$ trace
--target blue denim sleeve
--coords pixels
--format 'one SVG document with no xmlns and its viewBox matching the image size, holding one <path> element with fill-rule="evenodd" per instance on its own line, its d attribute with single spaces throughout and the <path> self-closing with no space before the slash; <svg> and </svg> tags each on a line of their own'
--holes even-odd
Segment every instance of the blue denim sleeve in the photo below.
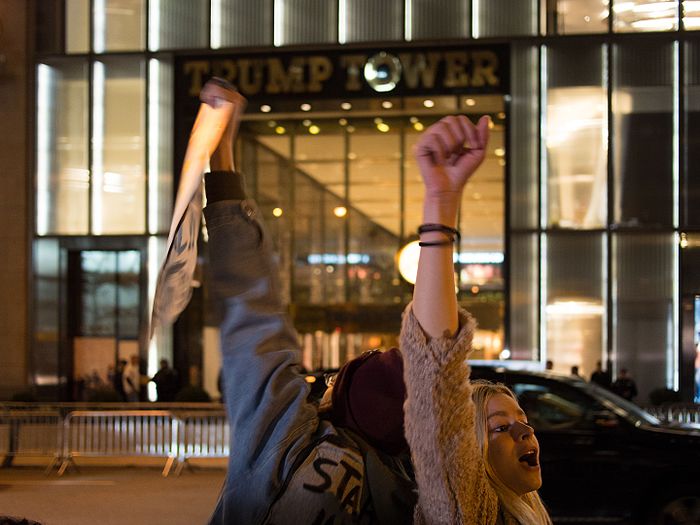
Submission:
<svg viewBox="0 0 700 525">
<path fill-rule="evenodd" d="M 209 237 L 210 287 L 221 310 L 220 338 L 223 362 L 224 394 L 231 432 L 231 444 L 227 480 L 210 523 L 255 524 L 262 522 L 298 454 L 308 446 L 319 423 L 316 405 L 307 401 L 309 387 L 300 371 L 300 353 L 296 335 L 280 298 L 278 272 L 260 214 L 252 201 L 224 200 L 208 205 L 205 214 Z"/>
</svg>

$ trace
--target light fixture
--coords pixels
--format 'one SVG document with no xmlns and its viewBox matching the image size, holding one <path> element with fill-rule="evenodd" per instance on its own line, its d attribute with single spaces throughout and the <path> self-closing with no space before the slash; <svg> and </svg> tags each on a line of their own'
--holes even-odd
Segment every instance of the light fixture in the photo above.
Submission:
<svg viewBox="0 0 700 525">
<path fill-rule="evenodd" d="M 319 127 L 316 125 L 311 125 L 309 128 L 309 133 L 313 135 L 317 135 L 321 131 Z"/>
<path fill-rule="evenodd" d="M 309 127 L 311 125 L 312 121 L 308 119 L 304 119 L 302 122 L 302 125 L 306 127 Z"/>
<path fill-rule="evenodd" d="M 355 127 L 351 125 L 348 125 L 346 129 L 347 129 L 348 133 L 353 133 L 355 131 Z"/>
<path fill-rule="evenodd" d="M 410 123 L 414 124 L 420 120 L 417 117 L 413 116 L 409 118 L 409 120 Z"/>
<path fill-rule="evenodd" d="M 347 119 L 343 118 L 342 118 L 337 122 L 342 126 L 346 126 L 348 122 Z"/>
<path fill-rule="evenodd" d="M 307 103 L 304 103 L 300 105 L 300 108 L 301 110 L 306 112 L 311 110 L 311 105 Z"/>
<path fill-rule="evenodd" d="M 271 106 L 266 104 L 264 104 L 260 106 L 260 111 L 264 113 L 269 113 L 271 110 Z"/>
<path fill-rule="evenodd" d="M 503 157 L 505 155 L 505 151 L 504 148 L 497 148 L 494 150 L 494 154 L 499 157 Z"/>
<path fill-rule="evenodd" d="M 273 216 L 276 217 L 280 217 L 283 215 L 283 211 L 282 208 L 278 207 L 275 207 L 272 211 Z"/>
<path fill-rule="evenodd" d="M 284 134 L 286 131 L 286 129 L 282 126 L 278 126 L 275 128 L 275 132 L 280 135 Z"/>
<path fill-rule="evenodd" d="M 434 101 L 430 99 L 427 99 L 423 101 L 423 103 L 424 107 L 428 108 L 432 108 L 435 106 L 435 102 Z"/>
<path fill-rule="evenodd" d="M 381 122 L 383 123 L 378 123 L 376 127 L 377 127 L 378 131 L 385 133 L 389 131 L 390 131 L 390 127 L 388 124 Z"/>
<path fill-rule="evenodd" d="M 416 122 L 412 125 L 415 130 L 420 132 L 424 130 L 424 125 L 420 122 Z"/>
<path fill-rule="evenodd" d="M 352 109 L 352 104 L 348 102 L 342 102 L 340 106 L 341 108 L 342 109 L 347 111 Z"/>
<path fill-rule="evenodd" d="M 391 54 L 382 51 L 369 58 L 365 64 L 364 71 L 364 75 L 365 79 L 372 89 L 381 93 L 390 91 L 394 89 L 400 80 L 402 69 L 401 63 L 397 57 Z"/>
<path fill-rule="evenodd" d="M 402 278 L 411 284 L 415 284 L 417 275 L 418 263 L 421 249 L 419 245 L 419 241 L 415 240 L 405 245 L 397 254 L 397 263 L 399 272 Z"/>
<path fill-rule="evenodd" d="M 347 214 L 347 208 L 344 206 L 338 206 L 333 209 L 333 211 L 334 215 L 339 218 L 345 217 Z"/>
<path fill-rule="evenodd" d="M 271 120 L 267 122 L 268 127 L 274 128 L 277 124 L 276 121 L 272 120 Z"/>
<path fill-rule="evenodd" d="M 467 98 L 465 101 L 465 103 L 466 105 L 471 107 L 476 105 L 476 101 L 472 98 Z"/>
<path fill-rule="evenodd" d="M 387 100 L 386 100 L 381 103 L 381 104 L 384 109 L 390 109 L 393 107 L 393 103 L 391 101 Z"/>
</svg>

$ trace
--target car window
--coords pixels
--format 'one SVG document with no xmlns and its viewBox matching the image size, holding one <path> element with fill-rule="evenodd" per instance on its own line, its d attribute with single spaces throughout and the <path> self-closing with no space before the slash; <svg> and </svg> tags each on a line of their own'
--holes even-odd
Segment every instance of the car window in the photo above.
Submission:
<svg viewBox="0 0 700 525">
<path fill-rule="evenodd" d="M 572 389 L 561 388 L 557 385 L 530 383 L 520 381 L 512 383 L 512 388 L 516 395 L 521 406 L 526 413 L 530 424 L 537 430 L 549 430 L 573 428 L 579 428 L 590 425 L 590 421 L 587 417 L 595 407 L 595 402 Z"/>
</svg>

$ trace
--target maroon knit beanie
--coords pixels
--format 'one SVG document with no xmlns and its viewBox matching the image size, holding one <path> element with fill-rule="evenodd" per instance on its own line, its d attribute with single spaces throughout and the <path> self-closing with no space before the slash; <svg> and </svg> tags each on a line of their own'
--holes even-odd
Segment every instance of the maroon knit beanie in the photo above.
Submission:
<svg viewBox="0 0 700 525">
<path fill-rule="evenodd" d="M 333 385 L 332 400 L 332 419 L 338 426 L 350 429 L 368 441 L 369 444 L 391 455 L 399 454 L 408 448 L 404 434 L 404 421 L 403 404 L 406 398 L 406 390 L 403 378 L 403 360 L 400 352 L 396 347 L 384 352 L 378 351 L 369 351 L 350 361 L 341 368 Z"/>
</svg>

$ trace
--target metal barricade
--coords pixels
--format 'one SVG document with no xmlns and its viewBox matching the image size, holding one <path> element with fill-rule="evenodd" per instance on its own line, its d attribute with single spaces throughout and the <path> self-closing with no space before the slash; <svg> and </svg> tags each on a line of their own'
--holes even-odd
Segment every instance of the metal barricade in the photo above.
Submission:
<svg viewBox="0 0 700 525">
<path fill-rule="evenodd" d="M 176 476 L 180 474 L 190 459 L 199 458 L 229 458 L 229 438 L 230 434 L 228 422 L 224 410 L 205 412 L 184 412 L 178 413 L 179 430 L 178 463 L 176 470 Z"/>
<path fill-rule="evenodd" d="M 653 407 L 645 407 L 645 410 L 662 421 L 670 423 L 689 423 L 700 424 L 700 404 L 672 404 Z"/>
<path fill-rule="evenodd" d="M 177 457 L 178 437 L 178 423 L 172 412 L 156 410 L 121 410 L 117 411 L 73 411 L 66 416 L 64 424 L 64 436 L 63 461 L 58 472 L 59 477 L 73 463 L 75 457 L 160 457 L 167 458 L 163 471 L 163 477 L 168 475 Z"/>
<path fill-rule="evenodd" d="M 49 410 L 14 410 L 10 411 L 0 412 L 0 454 L 3 458 L 2 467 L 10 467 L 14 458 L 18 456 L 49 457 L 53 460 L 47 468 L 48 473 L 60 460 L 60 454 L 62 446 L 62 417 L 59 411 Z"/>
</svg>

